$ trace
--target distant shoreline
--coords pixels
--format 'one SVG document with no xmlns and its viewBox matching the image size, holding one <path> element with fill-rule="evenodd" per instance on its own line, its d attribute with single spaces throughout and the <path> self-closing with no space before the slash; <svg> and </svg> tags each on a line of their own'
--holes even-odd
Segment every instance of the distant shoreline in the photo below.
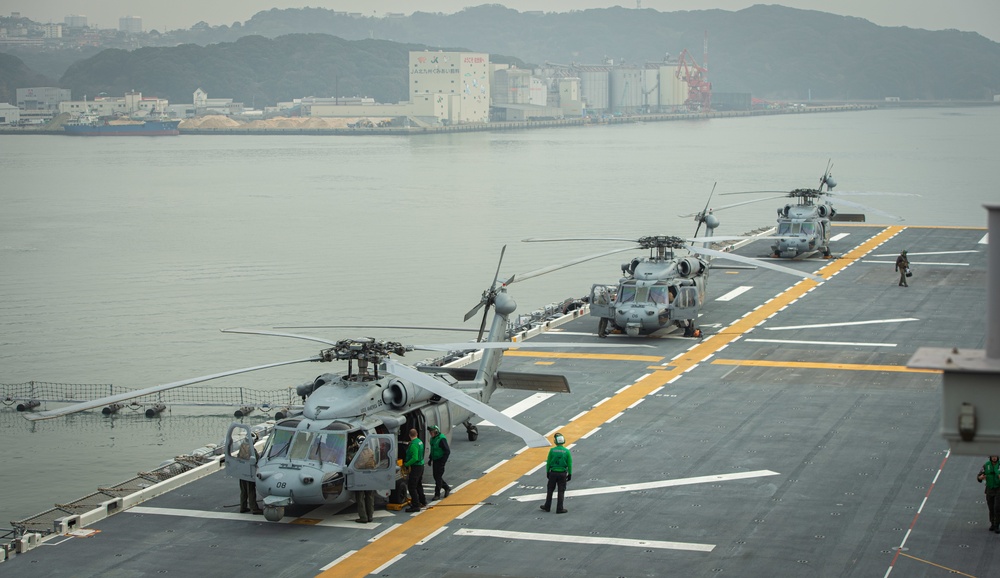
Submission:
<svg viewBox="0 0 1000 578">
<path fill-rule="evenodd" d="M 813 105 L 797 108 L 743 111 L 716 111 L 704 113 L 637 114 L 607 117 L 595 120 L 587 118 L 529 121 L 511 121 L 443 126 L 417 127 L 327 128 L 286 127 L 278 128 L 238 127 L 210 128 L 188 128 L 180 127 L 180 135 L 387 135 L 404 136 L 449 133 L 518 130 L 559 127 L 694 120 L 792 114 L 801 114 L 874 110 L 881 108 L 930 108 L 984 106 L 996 106 L 1000 103 L 990 101 L 970 102 L 941 101 L 897 102 L 880 102 L 876 103 L 828 104 Z M 31 127 L 0 128 L 0 135 L 66 135 L 62 129 L 50 129 Z"/>
</svg>

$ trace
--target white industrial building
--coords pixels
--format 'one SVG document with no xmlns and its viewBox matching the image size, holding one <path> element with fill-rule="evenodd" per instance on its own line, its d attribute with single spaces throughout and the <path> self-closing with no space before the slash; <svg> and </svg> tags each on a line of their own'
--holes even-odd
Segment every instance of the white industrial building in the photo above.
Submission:
<svg viewBox="0 0 1000 578">
<path fill-rule="evenodd" d="M 422 51 L 409 53 L 409 76 L 410 98 L 416 116 L 433 116 L 451 124 L 488 122 L 491 96 L 489 55 L 484 53 Z"/>
<path fill-rule="evenodd" d="M 59 102 L 59 113 L 69 113 L 74 115 L 87 114 L 95 114 L 99 116 L 120 116 L 139 117 L 151 115 L 162 115 L 168 110 L 169 104 L 167 100 L 154 97 L 143 97 L 141 92 L 127 92 L 124 97 L 99 97 L 91 100 Z"/>
<path fill-rule="evenodd" d="M 16 106 L 23 110 L 41 110 L 54 111 L 58 109 L 60 102 L 71 101 L 71 90 L 54 87 L 28 87 L 28 88 L 16 88 Z"/>
<path fill-rule="evenodd" d="M 119 17 L 119 31 L 120 31 L 132 34 L 138 34 L 142 33 L 142 18 L 134 16 Z"/>
<path fill-rule="evenodd" d="M 17 125 L 20 121 L 20 111 L 16 106 L 6 103 L 0 103 L 0 125 Z"/>
<path fill-rule="evenodd" d="M 490 72 L 489 55 L 483 53 L 415 51 L 409 54 L 409 101 L 396 104 L 349 103 L 350 99 L 316 99 L 309 103 L 303 102 L 303 114 L 321 117 L 409 117 L 445 124 L 480 123 L 488 122 L 490 110 Z"/>
</svg>

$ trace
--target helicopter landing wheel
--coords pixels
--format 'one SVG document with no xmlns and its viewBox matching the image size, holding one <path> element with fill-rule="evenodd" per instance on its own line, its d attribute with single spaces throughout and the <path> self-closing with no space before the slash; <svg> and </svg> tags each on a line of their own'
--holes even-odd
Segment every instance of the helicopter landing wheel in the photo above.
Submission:
<svg viewBox="0 0 1000 578">
<path fill-rule="evenodd" d="M 473 425 L 467 428 L 467 432 L 469 441 L 476 441 L 478 437 L 478 428 Z"/>
<path fill-rule="evenodd" d="M 265 506 L 264 511 L 264 518 L 269 521 L 274 522 L 278 522 L 283 518 L 284 514 L 284 507 L 271 507 Z"/>
</svg>

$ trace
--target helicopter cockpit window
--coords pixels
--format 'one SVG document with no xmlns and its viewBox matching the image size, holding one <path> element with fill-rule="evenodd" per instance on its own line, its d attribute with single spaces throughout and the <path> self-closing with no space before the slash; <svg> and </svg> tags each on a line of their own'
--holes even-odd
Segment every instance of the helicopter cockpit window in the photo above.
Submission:
<svg viewBox="0 0 1000 578">
<path fill-rule="evenodd" d="M 790 233 L 794 235 L 796 235 L 800 234 L 801 230 L 801 223 L 792 223 L 791 225 L 791 229 Z"/>
<path fill-rule="evenodd" d="M 619 303 L 627 303 L 634 302 L 636 297 L 636 287 L 633 285 L 622 285 L 619 291 L 618 298 Z"/>
<path fill-rule="evenodd" d="M 310 447 L 308 459 L 343 465 L 345 456 L 347 443 L 346 433 L 334 433 L 320 434 L 316 436 L 315 443 Z"/>
<path fill-rule="evenodd" d="M 815 224 L 811 222 L 805 222 L 801 224 L 801 229 L 802 233 L 807 234 L 813 234 L 815 231 Z"/>
<path fill-rule="evenodd" d="M 778 226 L 777 233 L 779 235 L 783 235 L 790 234 L 791 223 L 786 221 L 787 222 L 780 222 Z"/>
<path fill-rule="evenodd" d="M 269 458 L 275 458 L 284 457 L 287 453 L 291 440 L 295 432 L 291 430 L 275 428 L 268 440 L 264 454 Z"/>
<path fill-rule="evenodd" d="M 649 293 L 649 287 L 637 287 L 636 292 L 635 301 L 642 303 L 648 302 L 650 300 Z"/>
<path fill-rule="evenodd" d="M 649 289 L 650 300 L 654 302 L 660 304 L 664 304 L 668 303 L 668 286 L 654 286 Z"/>
<path fill-rule="evenodd" d="M 310 450 L 316 439 L 317 434 L 313 432 L 297 431 L 293 438 L 289 449 L 288 456 L 291 459 L 309 459 L 310 455 Z"/>
</svg>

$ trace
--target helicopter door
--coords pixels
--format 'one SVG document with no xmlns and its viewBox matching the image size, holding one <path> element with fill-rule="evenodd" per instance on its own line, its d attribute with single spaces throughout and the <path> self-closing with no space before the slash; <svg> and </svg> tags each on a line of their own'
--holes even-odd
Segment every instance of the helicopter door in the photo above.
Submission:
<svg viewBox="0 0 1000 578">
<path fill-rule="evenodd" d="M 346 489 L 350 491 L 373 490 L 385 491 L 396 488 L 396 465 L 397 447 L 395 437 L 390 434 L 372 434 L 367 436 L 363 444 L 358 450 L 346 471 Z"/>
<path fill-rule="evenodd" d="M 249 426 L 239 423 L 233 423 L 227 431 L 225 453 L 225 467 L 228 474 L 241 480 L 248 481 L 255 481 L 257 462 L 259 457 L 255 444 L 254 435 Z"/>
<path fill-rule="evenodd" d="M 671 319 L 674 321 L 697 318 L 699 301 L 698 296 L 698 288 L 692 285 L 690 286 L 681 286 L 677 287 L 677 293 L 671 304 Z"/>
<path fill-rule="evenodd" d="M 590 298 L 590 315 L 613 319 L 614 318 L 613 307 L 613 295 L 614 289 L 605 285 L 596 284 L 592 286 Z"/>
</svg>

